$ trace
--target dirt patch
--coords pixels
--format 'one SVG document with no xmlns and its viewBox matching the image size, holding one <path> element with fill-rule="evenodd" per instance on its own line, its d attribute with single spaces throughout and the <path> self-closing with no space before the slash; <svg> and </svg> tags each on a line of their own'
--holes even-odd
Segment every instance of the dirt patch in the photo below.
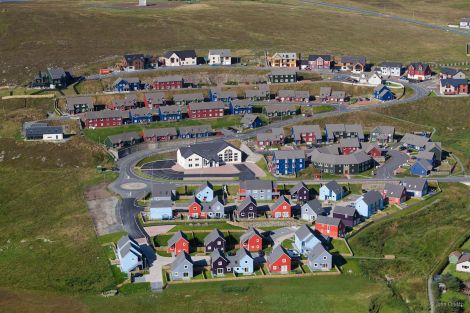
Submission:
<svg viewBox="0 0 470 313">
<path fill-rule="evenodd" d="M 122 226 L 116 214 L 116 209 L 119 199 L 108 191 L 105 183 L 102 183 L 90 188 L 85 194 L 85 198 L 95 226 L 95 229 L 98 235 L 102 235 L 115 232 L 122 231 Z"/>
</svg>

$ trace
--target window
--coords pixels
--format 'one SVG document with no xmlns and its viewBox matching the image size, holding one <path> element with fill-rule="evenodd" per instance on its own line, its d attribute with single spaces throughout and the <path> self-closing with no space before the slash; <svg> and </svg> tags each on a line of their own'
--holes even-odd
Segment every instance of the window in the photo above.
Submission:
<svg viewBox="0 0 470 313">
<path fill-rule="evenodd" d="M 219 260 L 218 265 L 222 265 L 222 261 L 220 261 Z"/>
<path fill-rule="evenodd" d="M 188 266 L 186 265 L 184 265 L 184 269 L 188 269 Z"/>
<path fill-rule="evenodd" d="M 273 266 L 273 270 L 277 270 L 277 266 Z"/>
<path fill-rule="evenodd" d="M 327 258 L 327 256 L 323 256 L 323 260 L 326 260 Z"/>
</svg>

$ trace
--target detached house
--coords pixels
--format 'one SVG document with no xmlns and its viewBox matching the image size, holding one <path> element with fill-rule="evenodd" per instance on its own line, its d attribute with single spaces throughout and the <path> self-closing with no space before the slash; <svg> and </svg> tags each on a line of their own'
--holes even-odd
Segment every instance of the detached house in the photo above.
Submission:
<svg viewBox="0 0 470 313">
<path fill-rule="evenodd" d="M 344 196 L 344 194 L 343 187 L 336 182 L 337 181 L 329 181 L 329 182 L 320 187 L 319 194 L 318 198 L 323 201 L 329 200 L 336 201 L 341 200 Z"/>
<path fill-rule="evenodd" d="M 276 218 L 290 218 L 292 215 L 292 208 L 290 202 L 285 196 L 280 196 L 276 201 L 270 208 L 272 217 Z"/>
<path fill-rule="evenodd" d="M 460 272 L 469 273 L 470 273 L 470 253 L 465 253 L 463 254 L 462 255 L 457 262 L 456 267 L 456 271 Z"/>
<path fill-rule="evenodd" d="M 104 140 L 104 144 L 109 148 L 119 148 L 128 147 L 141 142 L 141 138 L 139 134 L 136 132 L 125 132 L 127 133 L 123 133 L 109 136 Z"/>
<path fill-rule="evenodd" d="M 240 238 L 240 247 L 242 247 L 246 249 L 251 252 L 257 252 L 262 250 L 263 248 L 263 237 L 256 228 L 249 228 Z"/>
<path fill-rule="evenodd" d="M 362 126 L 359 124 L 326 124 L 325 126 L 326 138 L 328 142 L 333 142 L 338 140 L 341 138 L 358 138 L 362 142 L 365 138 Z"/>
<path fill-rule="evenodd" d="M 404 202 L 406 201 L 406 190 L 405 186 L 388 183 L 386 183 L 384 187 L 383 193 L 383 197 L 387 199 L 389 204 L 395 204 L 399 205 Z"/>
<path fill-rule="evenodd" d="M 143 266 L 143 254 L 141 249 L 139 245 L 131 236 L 125 235 L 120 238 L 116 245 L 116 251 L 119 261 L 119 266 L 122 272 L 128 273 L 134 270 Z"/>
<path fill-rule="evenodd" d="M 331 55 L 309 55 L 308 60 L 308 69 L 315 71 L 318 70 L 328 70 L 332 68 L 333 63 Z"/>
<path fill-rule="evenodd" d="M 291 129 L 291 134 L 295 144 L 307 143 L 314 144 L 318 144 L 322 142 L 322 134 L 321 129 L 319 125 L 301 125 L 297 126 L 293 126 Z"/>
<path fill-rule="evenodd" d="M 229 263 L 232 268 L 233 273 L 241 274 L 245 275 L 249 275 L 253 274 L 254 270 L 254 261 L 253 257 L 249 251 L 244 248 L 242 248 L 237 251 L 235 255 L 229 255 L 228 258 L 230 263 Z"/>
<path fill-rule="evenodd" d="M 441 70 L 439 74 L 439 78 L 442 79 L 465 79 L 466 77 L 466 76 L 461 70 L 457 69 L 444 67 L 445 68 L 441 68 Z"/>
<path fill-rule="evenodd" d="M 248 196 L 239 204 L 236 211 L 238 218 L 243 219 L 253 219 L 257 217 L 258 215 L 257 203 L 255 199 L 253 197 L 249 196 Z"/>
<path fill-rule="evenodd" d="M 440 86 L 440 93 L 444 95 L 467 95 L 468 93 L 468 82 L 466 78 L 462 79 L 442 79 L 441 78 L 439 88 Z"/>
<path fill-rule="evenodd" d="M 331 254 L 320 244 L 321 245 L 316 245 L 310 252 L 307 257 L 307 263 L 311 271 L 329 271 L 332 269 L 333 265 L 333 259 Z"/>
<path fill-rule="evenodd" d="M 180 51 L 169 51 L 165 53 L 163 58 L 165 66 L 180 66 L 197 65 L 197 56 L 195 51 L 193 50 L 184 50 Z"/>
<path fill-rule="evenodd" d="M 236 100 L 238 97 L 236 91 L 226 90 L 222 90 L 218 88 L 213 88 L 215 89 L 210 89 L 209 93 L 209 97 L 210 101 L 214 102 L 219 101 L 226 103 L 230 103 L 232 100 Z"/>
<path fill-rule="evenodd" d="M 332 216 L 335 218 L 340 218 L 343 223 L 345 227 L 351 227 L 351 228 L 355 226 L 361 222 L 361 218 L 360 215 L 354 207 L 348 206 L 347 207 L 341 206 L 335 206 Z"/>
<path fill-rule="evenodd" d="M 420 198 L 426 196 L 429 192 L 429 187 L 428 182 L 426 179 L 414 178 L 407 178 L 401 182 L 401 185 L 405 187 L 407 196 L 412 197 L 416 197 Z"/>
<path fill-rule="evenodd" d="M 195 193 L 195 197 L 201 201 L 204 202 L 211 202 L 214 198 L 214 190 L 213 185 L 209 182 L 207 181 L 199 187 L 197 191 Z"/>
<path fill-rule="evenodd" d="M 242 118 L 240 122 L 242 128 L 247 129 L 257 128 L 262 126 L 262 122 L 258 115 L 250 114 L 245 114 Z"/>
<path fill-rule="evenodd" d="M 332 217 L 322 216 L 318 216 L 315 222 L 315 229 L 322 234 L 325 235 L 329 236 L 333 238 L 340 238 L 344 237 L 345 233 L 345 227 L 341 219 Z"/>
<path fill-rule="evenodd" d="M 318 216 L 326 214 L 325 210 L 319 200 L 315 199 L 309 201 L 302 205 L 301 210 L 301 219 L 307 221 L 312 221 L 316 220 Z"/>
<path fill-rule="evenodd" d="M 123 70 L 129 72 L 129 71 L 142 70 L 152 66 L 152 64 L 156 64 L 154 58 L 150 56 L 146 56 L 143 54 L 125 54 L 122 59 L 121 62 Z"/>
<path fill-rule="evenodd" d="M 303 255 L 307 255 L 316 245 L 321 245 L 321 241 L 316 237 L 313 230 L 309 226 L 304 224 L 298 228 L 294 235 L 294 245 L 296 249 L 299 253 Z"/>
<path fill-rule="evenodd" d="M 210 253 L 216 250 L 226 251 L 226 241 L 223 234 L 219 229 L 215 228 L 204 238 L 204 248 L 206 253 Z"/>
<path fill-rule="evenodd" d="M 209 50 L 208 57 L 208 64 L 211 65 L 231 65 L 232 63 L 232 57 L 231 50 L 227 49 L 211 49 L 213 50 Z"/>
<path fill-rule="evenodd" d="M 211 202 L 207 202 L 202 204 L 203 208 L 202 209 L 202 217 L 205 218 L 216 219 L 220 219 L 225 218 L 225 208 L 223 204 L 221 203 L 217 197 L 215 197 Z"/>
<path fill-rule="evenodd" d="M 366 58 L 363 56 L 343 56 L 340 63 L 338 63 L 338 67 L 343 71 L 350 71 L 354 73 L 361 73 L 365 71 L 366 65 Z"/>
<path fill-rule="evenodd" d="M 291 195 L 291 198 L 300 202 L 307 202 L 310 198 L 310 191 L 308 187 L 302 182 L 299 182 L 289 190 L 289 194 Z"/>
<path fill-rule="evenodd" d="M 134 91 L 141 90 L 141 83 L 139 78 L 133 77 L 129 77 L 127 78 L 119 78 L 115 80 L 112 86 L 115 91 L 120 92 Z"/>
<path fill-rule="evenodd" d="M 289 255 L 285 249 L 280 245 L 278 245 L 273 249 L 272 253 L 267 256 L 267 264 L 269 269 L 271 273 L 277 273 L 286 274 L 290 272 L 291 270 L 291 259 Z"/>
<path fill-rule="evenodd" d="M 232 269 L 229 265 L 230 261 L 229 260 L 223 251 L 219 250 L 214 250 L 211 254 L 210 259 L 211 267 L 211 271 L 213 276 L 224 276 L 225 274 L 232 273 Z"/>
<path fill-rule="evenodd" d="M 297 53 L 293 52 L 278 52 L 273 55 L 270 59 L 270 63 L 272 67 L 291 68 L 296 68 L 298 59 Z"/>
<path fill-rule="evenodd" d="M 377 143 L 382 145 L 384 144 L 393 142 L 395 134 L 395 128 L 391 126 L 377 126 L 371 131 L 369 140 L 372 142 L 377 142 Z"/>
<path fill-rule="evenodd" d="M 194 263 L 190 255 L 184 251 L 177 255 L 175 259 L 170 265 L 170 278 L 172 281 L 185 280 L 190 280 L 194 275 Z"/>
<path fill-rule="evenodd" d="M 430 163 L 423 159 L 418 159 L 410 168 L 410 172 L 412 175 L 421 176 L 419 177 L 427 176 L 430 174 L 433 169 L 433 167 Z"/>
<path fill-rule="evenodd" d="M 274 152 L 274 155 L 272 160 L 273 164 L 273 173 L 277 175 L 294 175 L 305 168 L 305 154 L 304 150 L 279 150 Z"/>
<path fill-rule="evenodd" d="M 274 145 L 281 145 L 284 141 L 284 136 L 283 131 L 281 128 L 280 131 L 274 131 L 277 129 L 273 128 L 271 133 L 258 133 L 256 138 L 257 144 L 257 146 L 262 148 Z"/>
<path fill-rule="evenodd" d="M 72 78 L 69 72 L 66 72 L 63 68 L 59 67 L 51 67 L 46 69 L 46 71 L 39 71 L 30 84 L 31 88 L 46 88 L 53 89 L 58 88 L 58 89 L 67 87 L 68 84 L 71 83 Z"/>
<path fill-rule="evenodd" d="M 153 220 L 169 220 L 173 218 L 173 206 L 172 201 L 168 200 L 162 200 L 158 201 L 152 200 L 150 203 L 150 219 Z"/>
<path fill-rule="evenodd" d="M 419 151 L 424 150 L 427 143 L 431 141 L 428 137 L 424 136 L 407 133 L 400 139 L 400 144 L 406 148 L 411 148 Z"/>
<path fill-rule="evenodd" d="M 179 89 L 183 88 L 184 84 L 183 76 L 179 75 L 171 75 L 169 76 L 164 76 L 158 77 L 154 80 L 153 85 L 154 89 L 159 90 L 166 90 Z"/>
<path fill-rule="evenodd" d="M 181 253 L 181 252 L 185 252 L 189 254 L 189 241 L 184 233 L 180 231 L 179 231 L 173 235 L 168 241 L 167 246 L 167 251 L 168 253 L 172 253 L 172 255 L 177 255 Z"/>
<path fill-rule="evenodd" d="M 245 199 L 245 198 L 250 196 L 256 200 L 272 200 L 280 195 L 274 182 L 267 180 L 246 180 L 240 182 L 239 196 L 241 200 Z"/>
<path fill-rule="evenodd" d="M 396 97 L 395 96 L 391 90 L 387 87 L 381 84 L 374 88 L 374 93 L 373 91 L 374 96 L 377 100 L 384 101 L 390 101 L 394 99 Z"/>
<path fill-rule="evenodd" d="M 431 79 L 431 76 L 432 72 L 430 67 L 429 64 L 425 64 L 420 62 L 416 63 L 412 63 L 408 66 L 407 71 L 407 78 L 410 80 L 418 81 L 422 81 Z"/>
<path fill-rule="evenodd" d="M 176 189 L 175 185 L 168 183 L 153 183 L 151 187 L 151 201 L 172 201 L 176 200 L 177 192 L 176 194 Z"/>
<path fill-rule="evenodd" d="M 216 167 L 222 166 L 228 164 L 237 164 L 242 162 L 242 151 L 225 141 L 214 141 L 216 142 L 211 142 L 196 144 L 190 146 L 179 148 L 177 152 L 177 163 L 185 169 Z"/>
<path fill-rule="evenodd" d="M 359 214 L 364 217 L 368 218 L 379 210 L 382 210 L 384 207 L 384 203 L 383 198 L 380 192 L 373 190 L 369 191 L 355 201 L 355 207 Z"/>
<path fill-rule="evenodd" d="M 382 76 L 387 77 L 393 76 L 394 77 L 399 77 L 402 75 L 403 71 L 403 64 L 398 62 L 388 62 L 388 61 L 380 64 L 379 66 Z"/>
<path fill-rule="evenodd" d="M 188 113 L 188 117 L 191 119 L 212 118 L 216 118 L 224 116 L 224 112 L 225 104 L 220 101 L 215 102 L 207 102 L 191 103 L 187 105 Z"/>
<path fill-rule="evenodd" d="M 297 74 L 295 69 L 279 68 L 281 69 L 276 69 L 272 70 L 268 77 L 270 83 L 293 83 L 297 82 Z"/>
</svg>

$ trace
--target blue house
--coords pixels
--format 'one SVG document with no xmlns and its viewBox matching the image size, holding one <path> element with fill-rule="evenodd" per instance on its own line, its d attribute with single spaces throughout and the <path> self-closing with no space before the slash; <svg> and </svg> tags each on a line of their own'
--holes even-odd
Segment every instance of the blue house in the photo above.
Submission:
<svg viewBox="0 0 470 313">
<path fill-rule="evenodd" d="M 293 175 L 302 170 L 305 169 L 305 152 L 302 150 L 289 150 L 283 151 L 275 151 L 272 161 L 274 165 L 273 172 L 278 175 Z"/>
<path fill-rule="evenodd" d="M 394 99 L 395 97 L 392 91 L 387 87 L 383 85 L 378 85 L 374 90 L 374 98 L 375 98 L 381 101 L 389 101 Z"/>
<path fill-rule="evenodd" d="M 236 91 L 223 91 L 219 89 L 210 89 L 209 92 L 209 98 L 211 102 L 221 101 L 225 103 L 229 103 L 233 100 L 237 99 L 237 95 Z"/>
<path fill-rule="evenodd" d="M 251 129 L 261 127 L 262 125 L 262 121 L 259 117 L 259 116 L 252 114 L 245 114 L 242 118 L 240 122 L 242 128 L 247 128 Z"/>
<path fill-rule="evenodd" d="M 125 235 L 120 238 L 116 245 L 116 251 L 119 261 L 119 265 L 122 272 L 128 273 L 138 268 L 143 266 L 143 256 L 142 251 L 139 245 L 131 236 Z"/>
<path fill-rule="evenodd" d="M 344 191 L 342 187 L 335 181 L 331 181 L 326 184 L 320 187 L 318 199 L 323 201 L 328 200 L 337 201 L 343 198 L 344 196 Z"/>
<path fill-rule="evenodd" d="M 382 196 L 380 192 L 373 190 L 369 191 L 355 201 L 355 206 L 356 210 L 361 216 L 365 217 L 369 217 L 378 211 L 384 209 L 384 201 Z"/>
<path fill-rule="evenodd" d="M 159 110 L 159 120 L 162 121 L 172 121 L 181 120 L 182 118 L 182 113 L 180 107 L 177 105 L 168 105 L 164 106 L 160 106 L 158 110 Z"/>
<path fill-rule="evenodd" d="M 131 77 L 127 78 L 118 78 L 113 84 L 113 86 L 114 90 L 119 92 L 134 91 L 141 90 L 141 83 L 139 78 Z"/>
<path fill-rule="evenodd" d="M 320 244 L 321 246 L 321 241 L 316 237 L 313 231 L 308 225 L 304 224 L 295 232 L 294 239 L 294 245 L 296 249 L 300 254 L 307 255 L 315 246 Z"/>
<path fill-rule="evenodd" d="M 238 274 L 249 275 L 253 274 L 254 270 L 254 260 L 251 254 L 247 249 L 243 248 L 242 248 L 237 251 L 235 255 L 231 256 L 227 256 L 227 257 L 229 261 L 229 265 L 232 269 L 232 273 L 233 272 Z"/>
<path fill-rule="evenodd" d="M 201 125 L 197 126 L 189 126 L 179 127 L 178 132 L 178 137 L 181 139 L 197 138 L 208 137 L 213 135 L 213 132 L 210 126 L 206 125 Z"/>
<path fill-rule="evenodd" d="M 214 192 L 213 185 L 209 182 L 207 182 L 201 186 L 196 192 L 195 197 L 202 202 L 211 202 L 214 198 Z"/>
<path fill-rule="evenodd" d="M 419 159 L 416 163 L 412 165 L 410 169 L 410 173 L 413 175 L 420 176 L 425 176 L 429 175 L 433 168 L 433 167 L 430 163 L 430 162 L 423 159 Z"/>
<path fill-rule="evenodd" d="M 153 109 L 145 108 L 136 108 L 138 109 L 133 109 L 129 110 L 129 119 L 130 123 L 135 124 L 150 123 L 154 121 L 156 116 L 157 116 L 157 110 Z"/>
<path fill-rule="evenodd" d="M 235 115 L 251 114 L 253 111 L 253 105 L 251 101 L 245 100 L 233 100 L 229 102 L 229 108 L 230 114 Z"/>
<path fill-rule="evenodd" d="M 164 200 L 160 200 L 162 201 L 151 201 L 150 206 L 150 219 L 153 220 L 168 220 L 173 218 L 173 216 L 172 201 Z"/>
</svg>

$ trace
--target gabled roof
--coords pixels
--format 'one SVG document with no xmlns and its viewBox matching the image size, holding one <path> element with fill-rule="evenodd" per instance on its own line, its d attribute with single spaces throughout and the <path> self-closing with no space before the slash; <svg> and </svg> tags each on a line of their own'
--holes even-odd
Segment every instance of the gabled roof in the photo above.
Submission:
<svg viewBox="0 0 470 313">
<path fill-rule="evenodd" d="M 339 226 L 341 219 L 327 216 L 323 216 L 322 215 L 318 216 L 315 222 L 317 224 L 325 224 L 335 226 Z"/>
<path fill-rule="evenodd" d="M 331 87 L 320 87 L 320 97 L 329 97 L 331 95 L 332 89 Z"/>
<path fill-rule="evenodd" d="M 267 256 L 267 259 L 268 263 L 272 263 L 271 264 L 278 260 L 282 255 L 286 255 L 290 258 L 287 252 L 282 246 L 283 245 L 278 245 L 273 249 L 272 253 Z"/>
<path fill-rule="evenodd" d="M 428 151 L 430 151 L 436 149 L 439 151 L 442 151 L 442 147 L 441 142 L 427 142 L 425 146 L 425 150 Z"/>
<path fill-rule="evenodd" d="M 402 138 L 400 141 L 400 143 L 404 144 L 408 144 L 420 147 L 424 147 L 426 144 L 426 143 L 430 141 L 430 138 L 423 136 L 416 135 L 414 134 L 406 133 Z"/>
<path fill-rule="evenodd" d="M 110 142 L 114 144 L 122 142 L 130 141 L 139 139 L 141 138 L 139 134 L 136 132 L 127 132 L 125 133 L 124 133 L 113 135 L 108 136 L 107 138 Z"/>
<path fill-rule="evenodd" d="M 220 238 L 224 240 L 225 240 L 225 238 L 223 234 L 219 229 L 215 228 L 204 238 L 204 245 L 206 246 L 210 243 Z"/>
<path fill-rule="evenodd" d="M 339 142 L 339 146 L 342 148 L 360 148 L 360 143 L 358 138 L 340 138 Z"/>
<path fill-rule="evenodd" d="M 396 197 L 400 198 L 405 190 L 405 187 L 401 185 L 386 183 L 384 189 L 385 190 L 387 191 L 386 195 L 389 197 L 393 197 L 396 198 Z"/>
<path fill-rule="evenodd" d="M 414 62 L 416 63 L 412 63 L 408 66 L 415 68 L 415 69 L 421 67 L 422 67 L 423 70 L 427 70 L 429 68 L 429 64 L 424 63 L 420 62 Z"/>
<path fill-rule="evenodd" d="M 175 193 L 176 193 L 176 186 L 170 183 L 153 183 L 151 187 L 151 196 L 154 197 L 170 197 Z"/>
<path fill-rule="evenodd" d="M 66 72 L 65 71 L 62 67 L 49 67 L 51 68 L 47 68 L 47 72 L 48 72 L 50 77 L 54 80 L 56 79 L 60 79 L 67 76 Z"/>
<path fill-rule="evenodd" d="M 300 226 L 295 233 L 295 235 L 299 240 L 304 241 L 314 240 L 315 238 L 320 244 L 320 240 L 315 236 L 313 231 L 308 225 L 304 224 L 305 225 Z"/>
<path fill-rule="evenodd" d="M 144 62 L 145 60 L 145 58 L 143 54 L 125 54 L 124 57 L 127 63 L 131 63 L 135 60 L 140 60 Z"/>
<path fill-rule="evenodd" d="M 200 185 L 196 192 L 197 193 L 203 190 L 207 187 L 211 189 L 212 191 L 213 189 L 213 185 L 209 181 L 205 181 L 204 183 Z"/>
<path fill-rule="evenodd" d="M 270 209 L 272 210 L 277 208 L 284 202 L 285 202 L 290 205 L 290 201 L 284 196 L 281 196 L 272 204 Z"/>
<path fill-rule="evenodd" d="M 260 234 L 260 233 L 256 228 L 250 227 L 240 238 L 240 242 L 242 243 L 246 241 L 253 236 L 256 235 L 262 238 L 264 237 Z"/>
<path fill-rule="evenodd" d="M 144 94 L 144 97 L 153 104 L 162 104 L 165 99 L 165 94 L 162 92 L 149 92 Z"/>
<path fill-rule="evenodd" d="M 240 184 L 240 188 L 248 190 L 272 190 L 272 187 L 273 189 L 275 183 L 273 181 L 267 180 L 262 180 L 256 179 L 254 180 L 249 180 L 241 181 Z"/>
<path fill-rule="evenodd" d="M 336 213 L 343 215 L 353 216 L 356 212 L 356 210 L 354 207 L 350 206 L 335 206 L 333 212 Z"/>
<path fill-rule="evenodd" d="M 303 150 L 276 150 L 278 151 L 274 151 L 274 157 L 276 160 L 285 159 L 305 159 L 305 151 Z"/>
<path fill-rule="evenodd" d="M 174 203 L 170 200 L 151 200 L 150 204 L 150 208 L 172 208 L 173 204 Z"/>
<path fill-rule="evenodd" d="M 241 124 L 246 125 L 250 125 L 256 121 L 256 119 L 260 119 L 259 118 L 257 115 L 251 114 L 245 114 L 242 118 L 240 122 Z"/>
<path fill-rule="evenodd" d="M 219 101 L 214 101 L 216 102 L 193 102 L 188 104 L 188 107 L 192 110 L 199 110 L 218 109 L 223 109 L 225 108 L 225 104 L 223 102 Z"/>
<path fill-rule="evenodd" d="M 193 50 L 182 50 L 178 51 L 169 51 L 164 54 L 164 58 L 169 58 L 172 56 L 170 55 L 176 54 L 180 59 L 191 58 L 196 58 L 197 56 L 195 51 Z"/>
<path fill-rule="evenodd" d="M 138 108 L 130 109 L 129 112 L 132 116 L 136 116 L 157 115 L 158 111 L 156 109 L 152 109 L 144 107 L 142 107 Z"/>
<path fill-rule="evenodd" d="M 375 127 L 372 131 L 372 133 L 384 134 L 389 135 L 393 135 L 395 132 L 395 127 L 391 126 L 386 126 L 383 125 Z"/>
<path fill-rule="evenodd" d="M 309 61 L 314 61 L 320 58 L 324 60 L 325 61 L 331 61 L 331 55 L 317 55 L 313 54 L 315 55 L 309 55 L 308 60 Z"/>
<path fill-rule="evenodd" d="M 374 92 L 379 93 L 383 91 L 384 90 L 389 90 L 389 88 L 382 84 L 379 85 L 378 85 L 374 88 Z"/>
<path fill-rule="evenodd" d="M 256 206 L 257 206 L 257 202 L 256 201 L 252 196 L 249 196 L 245 198 L 238 206 L 239 210 L 240 208 L 244 208 L 246 207 L 250 204 L 252 203 Z"/>
<path fill-rule="evenodd" d="M 120 249 L 124 247 L 124 246 L 130 242 L 134 245 L 137 246 L 139 246 L 137 242 L 129 235 L 125 235 L 121 237 L 116 244 L 117 248 Z"/>
<path fill-rule="evenodd" d="M 470 253 L 466 254 L 462 254 L 458 260 L 457 263 L 458 264 L 466 262 L 470 262 Z"/>
<path fill-rule="evenodd" d="M 193 265 L 194 264 L 192 259 L 190 255 L 185 251 L 184 250 L 176 256 L 175 260 L 171 263 L 170 268 L 171 266 L 171 270 L 178 269 L 180 266 L 181 265 L 188 262 Z"/>
<path fill-rule="evenodd" d="M 321 163 L 339 165 L 351 165 L 364 163 L 373 160 L 366 153 L 362 151 L 358 151 L 351 154 L 343 155 L 338 155 L 337 152 L 331 151 L 325 151 L 326 146 L 321 148 L 314 149 L 310 154 L 311 161 Z M 330 148 L 337 149 L 337 145 Z"/>
<path fill-rule="evenodd" d="M 423 159 L 419 159 L 413 166 L 419 165 L 422 168 L 428 171 L 431 171 L 433 168 L 433 166 L 427 161 Z"/>
<path fill-rule="evenodd" d="M 419 151 L 416 157 L 419 161 L 419 159 L 429 160 L 433 160 L 435 156 L 435 153 L 430 151 Z"/>
<path fill-rule="evenodd" d="M 309 252 L 308 257 L 307 255 L 308 260 L 313 261 L 317 259 L 326 252 L 327 253 L 329 254 L 329 252 L 324 248 L 322 244 L 316 244 Z"/>
<path fill-rule="evenodd" d="M 303 205 L 301 209 L 304 210 L 307 208 L 308 209 L 312 212 L 314 212 L 318 215 L 320 215 L 324 213 L 324 209 L 322 206 L 322 205 L 318 199 L 312 199 L 314 200 L 310 200 Z"/>
<path fill-rule="evenodd" d="M 173 96 L 173 100 L 177 102 L 182 101 L 203 101 L 204 99 L 204 95 L 201 93 L 184 93 L 180 94 L 174 94 Z"/>
<path fill-rule="evenodd" d="M 228 256 L 231 266 L 235 266 L 239 265 L 241 260 L 247 256 L 253 259 L 253 258 L 250 252 L 244 248 L 242 247 L 237 251 L 235 255 L 231 256 Z"/>
<path fill-rule="evenodd" d="M 449 78 L 451 79 L 441 79 L 440 81 L 440 85 L 443 86 L 449 85 L 454 87 L 458 87 L 462 85 L 468 85 L 468 80 L 466 79 L 455 79 Z"/>
<path fill-rule="evenodd" d="M 160 106 L 159 108 L 159 112 L 162 114 L 180 114 L 181 112 L 181 110 L 179 106 L 177 105 L 168 105 L 164 106 Z"/>
<path fill-rule="evenodd" d="M 425 189 L 427 181 L 426 179 L 418 178 L 406 178 L 400 183 L 408 190 L 414 191 L 418 190 L 421 191 Z"/>
<path fill-rule="evenodd" d="M 448 76 L 453 76 L 460 72 L 461 72 L 461 70 L 453 68 L 446 67 L 442 67 L 440 72 L 443 74 L 450 75 Z"/>
<path fill-rule="evenodd" d="M 297 59 L 297 53 L 293 52 L 276 52 L 273 56 L 273 58 L 278 57 L 282 59 Z"/>
<path fill-rule="evenodd" d="M 307 98 L 307 100 L 310 96 L 310 95 L 309 91 L 299 90 L 279 90 L 278 93 L 278 97 L 283 97 L 283 98 L 287 97 L 298 98 Z"/>
<path fill-rule="evenodd" d="M 343 193 L 343 189 L 341 185 L 340 185 L 335 181 L 330 181 L 324 185 L 327 189 L 333 191 L 336 195 L 341 194 Z"/>
<path fill-rule="evenodd" d="M 253 107 L 253 102 L 249 100 L 243 99 L 244 100 L 236 99 L 231 101 L 231 105 L 236 108 L 249 108 Z"/>
<path fill-rule="evenodd" d="M 316 136 L 315 137 L 320 139 L 322 138 L 322 134 L 321 129 L 319 125 L 297 125 L 292 127 L 293 135 L 294 135 L 294 139 L 299 140 L 301 139 L 301 135 L 304 134 L 308 133 L 312 133 Z"/>
<path fill-rule="evenodd" d="M 212 132 L 212 130 L 211 126 L 207 125 L 198 125 L 196 126 L 186 126 L 180 127 L 178 128 L 179 132 L 180 135 L 193 134 L 204 133 L 208 132 Z"/>
<path fill-rule="evenodd" d="M 363 56 L 356 56 L 346 55 L 341 58 L 341 62 L 344 63 L 350 63 L 354 64 L 358 63 L 364 65 L 366 64 L 366 58 Z"/>
<path fill-rule="evenodd" d="M 31 124 L 25 127 L 25 134 L 27 138 L 34 137 L 42 136 L 45 134 L 63 134 L 64 132 L 63 126 L 57 126 L 43 125 Z"/>
<path fill-rule="evenodd" d="M 271 105 L 266 105 L 265 107 L 266 113 L 270 113 L 287 112 L 293 112 L 297 111 L 297 105 L 293 104 L 275 104 Z"/>
<path fill-rule="evenodd" d="M 183 80 L 183 77 L 180 75 L 169 75 L 167 76 L 161 76 L 156 78 L 155 81 L 155 82 L 162 83 L 166 82 L 181 81 Z"/>
<path fill-rule="evenodd" d="M 222 90 L 218 88 L 213 88 L 212 90 L 211 88 L 211 93 L 212 93 L 216 94 L 218 98 L 228 98 L 237 99 L 237 92 L 233 90 Z"/>
<path fill-rule="evenodd" d="M 89 96 L 69 96 L 67 97 L 66 98 L 66 103 L 67 109 L 73 109 L 74 107 L 74 105 L 80 105 L 84 104 L 87 105 L 88 108 L 91 108 L 93 105 L 93 98 Z"/>
<path fill-rule="evenodd" d="M 306 188 L 308 191 L 308 187 L 305 184 L 304 182 L 299 182 L 289 190 L 289 192 L 291 195 L 296 193 L 297 192 L 302 188 Z"/>
<path fill-rule="evenodd" d="M 379 150 L 382 151 L 378 145 L 376 143 L 372 142 L 367 142 L 365 143 L 361 143 L 361 148 L 365 153 L 369 153 L 374 148 Z"/>
<path fill-rule="evenodd" d="M 374 190 L 371 190 L 366 193 L 361 197 L 364 202 L 368 205 L 375 203 L 381 199 L 382 199 L 382 195 L 378 191 Z"/>
<path fill-rule="evenodd" d="M 220 140 L 222 141 L 218 141 L 201 143 L 179 148 L 180 154 L 185 158 L 186 158 L 194 154 L 196 154 L 208 160 L 212 160 L 219 161 L 218 153 L 224 149 L 230 147 L 238 151 L 240 150 L 226 141 Z"/>
<path fill-rule="evenodd" d="M 346 92 L 344 91 L 332 91 L 331 93 L 331 97 L 333 98 L 344 99 L 346 96 Z"/>
<path fill-rule="evenodd" d="M 213 251 L 210 256 L 211 258 L 211 262 L 213 262 L 218 259 L 220 258 L 224 259 L 228 264 L 229 262 L 229 261 L 227 257 L 224 252 L 219 249 L 217 249 Z"/>
<path fill-rule="evenodd" d="M 211 49 L 208 54 L 210 55 L 208 56 L 215 55 L 219 55 L 221 57 L 231 57 L 231 50 L 229 49 Z"/>
<path fill-rule="evenodd" d="M 86 119 L 91 119 L 110 118 L 122 118 L 125 113 L 126 117 L 128 116 L 128 112 L 124 112 L 117 110 L 113 110 L 105 109 L 107 110 L 96 111 L 92 111 L 86 112 L 84 116 L 85 116 Z"/>
<path fill-rule="evenodd" d="M 176 128 L 174 127 L 170 127 L 166 128 L 162 128 L 148 129 L 144 129 L 143 132 L 144 137 L 150 137 L 157 136 L 155 137 L 168 136 L 176 136 L 177 134 Z"/>
<path fill-rule="evenodd" d="M 176 243 L 180 240 L 183 239 L 187 241 L 188 241 L 187 237 L 182 231 L 178 231 L 169 239 L 167 245 L 170 246 L 174 245 Z"/>
</svg>

